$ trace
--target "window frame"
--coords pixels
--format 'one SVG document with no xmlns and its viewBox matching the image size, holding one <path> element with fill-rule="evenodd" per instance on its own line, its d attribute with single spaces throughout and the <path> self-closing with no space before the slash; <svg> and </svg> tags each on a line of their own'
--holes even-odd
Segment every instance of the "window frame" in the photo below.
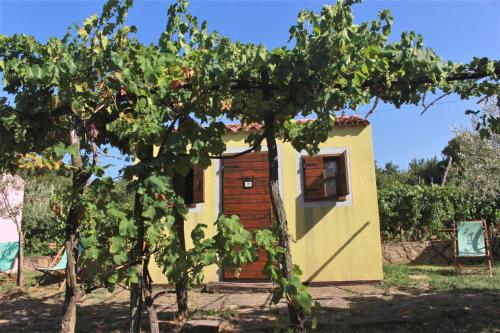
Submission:
<svg viewBox="0 0 500 333">
<path fill-rule="evenodd" d="M 314 156 L 305 155 L 301 155 L 302 162 L 300 171 L 303 179 L 303 190 L 302 194 L 304 203 L 327 202 L 343 202 L 347 201 L 347 197 L 350 193 L 349 186 L 349 172 L 347 150 L 337 153 L 320 153 Z M 306 161 L 308 157 L 321 157 L 321 162 L 323 174 L 323 198 L 319 199 L 312 199 L 307 197 L 307 186 Z M 335 159 L 337 163 L 337 169 L 338 171 L 336 177 L 326 177 L 324 166 L 325 159 Z M 345 186 L 345 195 L 340 194 L 332 195 L 327 195 L 327 191 L 326 187 L 327 179 L 331 179 L 335 178 L 336 182 L 337 192 Z M 341 159 L 344 158 L 343 173 L 340 169 Z"/>
<path fill-rule="evenodd" d="M 335 179 L 336 191 L 338 193 L 340 189 L 340 181 L 341 183 L 340 174 L 339 161 L 341 157 L 341 155 L 335 156 L 329 156 L 317 155 L 322 157 L 323 171 L 323 182 L 325 198 L 325 199 L 322 200 L 327 200 L 338 199 L 336 198 L 340 196 L 338 194 L 332 195 L 327 195 L 327 181 L 330 179 Z M 337 172 L 335 177 L 328 177 L 326 176 L 325 167 L 325 160 L 334 160 L 337 166 Z"/>
<path fill-rule="evenodd" d="M 186 193 L 184 195 L 185 206 L 189 209 L 195 208 L 199 205 L 205 203 L 205 172 L 206 170 L 197 165 L 191 167 L 187 174 L 183 177 L 185 186 Z M 187 192 L 190 191 L 191 202 L 187 202 Z M 201 195 L 197 195 L 194 193 L 198 191 Z M 191 179 L 189 182 L 189 176 Z"/>
</svg>

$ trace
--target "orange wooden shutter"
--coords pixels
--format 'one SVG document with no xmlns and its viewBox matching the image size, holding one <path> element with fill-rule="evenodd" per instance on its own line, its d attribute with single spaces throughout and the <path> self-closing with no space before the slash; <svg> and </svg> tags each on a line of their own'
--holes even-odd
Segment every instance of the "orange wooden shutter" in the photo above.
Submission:
<svg viewBox="0 0 500 333">
<path fill-rule="evenodd" d="M 193 204 L 199 203 L 203 203 L 204 201 L 204 170 L 202 167 L 198 166 L 194 166 L 193 169 Z"/>
<path fill-rule="evenodd" d="M 304 156 L 302 159 L 303 163 L 304 181 L 304 197 L 305 201 L 323 200 L 326 199 L 325 195 L 323 161 L 323 157 L 319 156 Z"/>
<path fill-rule="evenodd" d="M 339 186 L 339 200 L 345 200 L 347 195 L 349 194 L 348 172 L 347 163 L 347 152 L 345 151 L 339 156 L 338 161 L 338 171 L 339 178 L 338 182 Z"/>
</svg>

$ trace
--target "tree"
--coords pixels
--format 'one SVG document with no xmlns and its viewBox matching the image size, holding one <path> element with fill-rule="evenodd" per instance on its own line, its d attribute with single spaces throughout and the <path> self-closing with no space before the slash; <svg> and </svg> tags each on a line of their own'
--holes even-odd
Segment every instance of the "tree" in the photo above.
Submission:
<svg viewBox="0 0 500 333">
<path fill-rule="evenodd" d="M 0 177 L 0 218 L 10 221 L 15 224 L 18 235 L 18 260 L 17 283 L 18 287 L 23 288 L 24 286 L 24 234 L 22 226 L 23 194 L 24 196 L 24 181 L 19 177 L 14 177 L 9 174 L 2 174 Z"/>
<path fill-rule="evenodd" d="M 76 278 L 79 241 L 85 246 L 84 260 L 111 258 L 114 264 L 106 282 L 116 284 L 118 277 L 112 270 L 120 268 L 127 271 L 126 278 L 131 286 L 131 332 L 140 330 L 142 302 L 146 303 L 152 331 L 159 330 L 153 306 L 147 261 L 166 231 L 175 236 L 165 247 L 164 262 L 173 265 L 175 269 L 164 268 L 178 286 L 180 317 L 185 319 L 187 310 L 187 290 L 191 279 L 199 280 L 202 266 L 216 262 L 216 246 L 225 246 L 228 253 L 237 256 L 236 263 L 253 258 L 251 249 L 236 254 L 230 244 L 252 245 L 245 231 L 236 227 L 235 221 L 217 224 L 223 229 L 229 223 L 231 232 L 222 233 L 219 242 L 202 242 L 202 225 L 192 234 L 202 251 L 195 255 L 184 247 L 183 221 L 186 209 L 183 200 L 178 194 L 183 188 L 172 189 L 176 174 L 185 174 L 194 163 L 205 167 L 209 162 L 209 154 L 220 154 L 224 149 L 221 138 L 225 127 L 215 114 L 208 115 L 202 110 L 193 113 L 181 105 L 189 99 L 189 93 L 179 90 L 174 81 L 190 79 L 189 63 L 177 56 L 180 49 L 141 45 L 133 36 L 136 27 L 124 26 L 124 19 L 132 1 L 109 1 L 104 6 L 101 16 L 94 15 L 86 19 L 82 26 L 76 26 L 61 40 L 53 38 L 44 45 L 27 36 L 1 37 L 1 69 L 5 78 L 5 90 L 15 97 L 15 106 L 10 106 L 6 99 L 2 100 L 1 127 L 2 141 L 0 145 L 3 169 L 34 168 L 59 169 L 72 179 L 71 191 L 59 199 L 56 208 L 66 220 L 66 250 L 68 254 L 66 297 L 62 331 L 74 331 L 78 293 Z M 136 193 L 133 210 L 123 207 L 113 198 L 114 184 L 102 177 L 103 167 L 98 164 L 98 147 L 108 143 L 140 162 L 125 169 L 125 178 L 130 180 L 129 190 Z M 99 247 L 99 240 L 110 233 L 114 236 L 109 241 L 112 257 Z M 71 154 L 71 166 L 60 161 L 65 153 Z M 89 198 L 96 193 L 105 198 L 96 204 Z M 98 225 L 91 218 L 102 217 L 102 223 Z M 97 179 L 89 186 L 88 181 L 93 174 Z M 85 231 L 85 236 L 79 240 L 80 229 Z M 235 234 L 233 242 L 223 241 Z M 159 153 L 154 154 L 154 147 L 158 147 Z"/>
<path fill-rule="evenodd" d="M 306 150 L 311 154 L 318 152 L 318 144 L 326 139 L 329 131 L 333 130 L 336 114 L 347 108 L 354 109 L 373 100 L 374 105 L 369 114 L 374 112 L 379 100 L 399 107 L 404 104 L 422 104 L 424 111 L 435 103 L 425 101 L 426 94 L 440 89 L 446 94 L 457 93 L 463 98 L 480 95 L 491 95 L 498 91 L 497 77 L 500 72 L 500 62 L 478 57 L 466 65 L 445 62 L 430 49 L 423 47 L 423 37 L 412 32 L 402 34 L 399 42 L 387 43 L 393 19 L 388 10 L 380 11 L 378 20 L 357 25 L 353 23 L 352 5 L 359 1 L 337 1 L 335 5 L 325 5 L 319 14 L 305 10 L 299 14 L 297 24 L 291 27 L 289 45 L 268 51 L 264 46 L 231 41 L 223 37 L 208 38 L 198 33 L 206 29 L 205 22 L 199 27 L 197 19 L 186 13 L 186 3 L 181 1 L 177 7 L 178 14 L 174 23 L 178 24 L 175 35 L 183 47 L 183 56 L 193 61 L 193 78 L 188 82 L 175 82 L 180 88 L 191 92 L 190 109 L 207 109 L 208 114 L 214 107 L 225 108 L 228 118 L 247 123 L 264 123 L 264 133 L 253 133 L 247 141 L 255 147 L 265 138 L 269 153 L 270 185 L 273 207 L 276 214 L 278 239 L 284 253 L 279 259 L 279 274 L 275 276 L 280 284 L 281 293 L 288 300 L 291 323 L 297 329 L 304 330 L 304 314 L 310 310 L 311 298 L 303 295 L 297 300 L 296 289 L 282 287 L 295 279 L 290 249 L 286 216 L 278 185 L 278 166 L 276 140 L 290 141 L 297 150 Z M 294 118 L 315 115 L 316 121 L 296 123 Z M 168 48 L 173 34 L 168 34 L 161 45 Z M 290 295 L 287 290 L 295 290 Z"/>
<path fill-rule="evenodd" d="M 138 331 L 140 327 L 143 299 L 147 305 L 152 331 L 159 330 L 152 303 L 151 286 L 147 263 L 151 254 L 166 231 L 179 235 L 171 240 L 178 243 L 179 259 L 186 270 L 184 236 L 180 231 L 184 229 L 183 219 L 186 209 L 182 200 L 177 194 L 183 189 L 172 190 L 176 174 L 184 175 L 194 163 L 207 165 L 208 157 L 200 162 L 200 157 L 212 151 L 218 152 L 224 147 L 217 143 L 217 133 L 222 133 L 223 124 L 219 122 L 202 127 L 192 119 L 188 111 L 173 106 L 180 104 L 179 99 L 183 98 L 170 83 L 175 79 L 185 78 L 187 74 L 181 61 L 171 52 L 162 52 L 154 45 L 144 46 L 132 39 L 126 51 L 109 60 L 115 71 L 103 81 L 103 85 L 110 89 L 119 90 L 124 102 L 109 110 L 110 120 L 96 124 L 96 129 L 123 153 L 137 159 L 137 163 L 124 169 L 124 177 L 130 181 L 129 188 L 135 192 L 133 216 L 123 216 L 119 237 L 114 237 L 112 248 L 121 253 L 123 238 L 128 238 L 134 244 L 130 251 L 130 256 L 114 254 L 115 263 L 119 265 L 129 260 L 135 264 L 129 268 L 131 288 L 131 331 Z M 186 274 L 182 274 L 176 282 L 178 294 L 187 294 Z M 187 296 L 181 298 L 179 316 L 185 318 L 187 309 L 183 304 L 187 302 Z M 177 216 L 176 222 L 172 224 L 172 215 Z M 191 144 L 188 155 L 187 148 Z"/>
<path fill-rule="evenodd" d="M 119 90 L 111 92 L 100 84 L 109 71 L 108 64 L 113 52 L 118 51 L 124 46 L 123 40 L 131 28 L 122 26 L 129 0 L 120 7 L 115 0 L 105 5 L 99 22 L 99 28 L 91 31 L 97 16 L 87 19 L 82 26 L 74 26 L 62 39 L 52 38 L 45 44 L 38 42 L 32 37 L 24 35 L 0 36 L 0 68 L 4 81 L 3 90 L 14 97 L 14 105 L 10 105 L 7 98 L 2 98 L 0 105 L 0 166 L 2 170 L 14 171 L 20 168 L 59 170 L 72 180 L 71 191 L 65 196 L 68 204 L 65 210 L 65 245 L 68 258 L 64 313 L 60 329 L 64 332 L 74 332 L 76 322 L 76 309 L 79 292 L 76 278 L 78 254 L 78 228 L 82 220 L 83 210 L 81 199 L 92 174 L 103 172 L 102 167 L 98 165 L 97 146 L 105 143 L 107 139 L 97 133 L 95 124 L 106 115 L 106 108 L 121 101 Z M 61 161 L 65 153 L 70 156 L 71 161 L 68 166 Z"/>
<path fill-rule="evenodd" d="M 383 189 L 390 188 L 398 184 L 405 183 L 409 180 L 405 172 L 400 170 L 398 165 L 396 165 L 392 162 L 387 162 L 382 169 L 376 165 L 376 173 L 377 189 L 379 190 Z"/>
<path fill-rule="evenodd" d="M 493 138 L 493 139 L 498 141 L 498 136 L 500 133 L 500 99 L 498 96 L 498 91 L 494 92 L 496 93 L 489 94 L 481 98 L 478 103 L 480 105 L 481 109 L 477 111 L 467 110 L 466 113 L 472 115 L 472 122 L 475 129 L 479 134 L 483 138 L 491 139 L 492 137 L 496 135 L 497 139 Z"/>
<path fill-rule="evenodd" d="M 66 193 L 70 190 L 71 185 L 67 178 L 62 176 L 58 176 L 52 173 L 48 173 L 43 175 L 30 175 L 25 173 L 21 173 L 21 177 L 25 180 L 25 185 L 23 211 L 22 227 L 25 234 L 25 253 L 28 255 L 50 255 L 54 254 L 54 250 L 48 249 L 47 243 L 53 243 L 62 244 L 64 240 L 64 220 L 51 208 L 55 208 L 54 204 L 57 197 L 58 193 Z"/>
<path fill-rule="evenodd" d="M 213 110 L 208 116 L 204 109 L 192 110 L 187 106 L 191 99 L 189 91 L 179 90 L 175 82 L 189 81 L 192 75 L 188 60 L 179 58 L 180 44 L 171 42 L 170 48 L 152 45 L 144 46 L 134 39 L 133 34 L 124 34 L 119 41 L 123 47 L 114 49 L 106 60 L 106 75 L 100 75 L 98 85 L 108 97 L 119 92 L 119 102 L 105 108 L 106 114 L 98 113 L 92 124 L 101 139 L 119 149 L 121 153 L 134 158 L 136 163 L 124 169 L 124 178 L 129 181 L 128 188 L 134 195 L 133 209 L 122 208 L 109 194 L 114 186 L 108 179 L 100 177 L 93 182 L 89 193 L 98 193 L 104 199 L 97 201 L 84 201 L 84 219 L 88 221 L 85 237 L 81 239 L 85 246 L 87 259 L 112 260 L 113 264 L 127 271 L 127 278 L 131 287 L 130 330 L 136 332 L 140 330 L 142 307 L 145 302 L 150 320 L 151 331 L 159 330 L 153 303 L 151 280 L 148 269 L 149 257 L 154 254 L 159 262 L 165 265 L 164 269 L 170 281 L 176 284 L 178 303 L 178 317 L 183 322 L 187 316 L 187 290 L 194 281 L 200 282 L 203 267 L 214 263 L 238 265 L 255 258 L 255 251 L 251 249 L 250 234 L 237 226 L 235 219 L 217 221 L 219 236 L 214 238 L 218 241 L 204 239 L 203 226 L 198 226 L 191 234 L 195 248 L 187 250 L 185 245 L 184 224 L 186 209 L 182 196 L 184 190 L 181 179 L 194 165 L 205 167 L 209 164 L 212 154 L 220 155 L 225 147 L 222 139 L 224 124 L 217 118 L 224 109 Z M 102 27 L 101 18 L 90 18 L 86 33 L 98 35 Z M 112 284 L 118 281 L 118 274 L 110 273 L 106 282 Z M 101 243 L 109 244 L 112 256 L 98 248 Z M 175 17 L 171 17 L 166 34 L 174 26 Z M 239 246 L 240 252 L 233 251 L 231 244 Z M 102 234 L 110 234 L 109 241 L 105 240 Z M 100 225 L 91 222 L 97 219 L 101 221 Z"/>
<path fill-rule="evenodd" d="M 450 140 L 442 153 L 452 162 L 449 172 L 449 180 L 441 186 L 433 186 L 429 180 L 433 177 L 434 181 L 439 180 L 445 160 L 439 161 L 435 158 L 427 160 L 413 160 L 408 171 L 400 172 L 389 164 L 383 169 L 377 169 L 378 195 L 381 224 L 381 231 L 384 239 L 421 240 L 431 236 L 435 231 L 446 227 L 450 227 L 452 222 L 458 220 L 485 219 L 493 225 L 499 222 L 500 172 L 498 166 L 500 162 L 498 134 L 492 132 L 481 138 L 481 127 L 477 127 L 478 119 L 473 116 L 473 123 L 475 130 L 457 130 L 454 138 Z M 494 97 L 486 105 L 482 105 L 484 114 L 494 114 L 496 107 Z"/>
<path fill-rule="evenodd" d="M 441 184 L 444 174 L 446 166 L 446 161 L 440 160 L 436 157 L 428 159 L 414 159 L 410 161 L 407 173 L 409 178 L 409 182 L 416 184 Z"/>
<path fill-rule="evenodd" d="M 490 139 L 482 139 L 478 134 L 468 131 L 460 131 L 455 138 L 451 140 L 445 151 L 449 152 L 450 146 L 455 145 L 459 148 L 452 153 L 449 153 L 457 156 L 451 170 L 451 174 L 454 178 L 454 182 L 462 186 L 464 190 L 471 194 L 478 200 L 482 201 L 487 200 L 491 200 L 499 196 L 500 192 L 500 172 L 499 168 L 500 160 L 500 150 L 497 142 Z"/>
<path fill-rule="evenodd" d="M 461 187 L 464 191 L 470 195 L 473 200 L 487 207 L 496 202 L 500 195 L 500 134 L 491 132 L 486 135 L 480 125 L 481 120 L 474 116 L 472 122 L 475 130 L 456 130 L 456 135 L 443 150 L 443 154 L 447 155 L 453 159 L 452 167 L 450 172 L 453 183 Z M 496 97 L 482 105 L 482 113 L 491 117 L 500 114 L 500 110 L 496 104 Z M 489 214 L 491 220 L 495 214 L 494 210 Z"/>
<path fill-rule="evenodd" d="M 445 160 L 440 160 L 436 157 L 428 159 L 422 159 L 413 158 L 410 162 L 407 170 L 399 170 L 399 167 L 391 162 L 385 164 L 384 168 L 376 167 L 377 185 L 378 189 L 383 189 L 390 188 L 398 184 L 407 184 L 411 185 L 428 184 L 441 184 L 442 182 L 446 167 L 447 161 Z"/>
<path fill-rule="evenodd" d="M 457 136 L 450 141 L 443 151 L 453 162 L 450 172 L 450 180 L 445 185 L 423 184 L 410 181 L 401 182 L 395 181 L 378 188 L 378 198 L 382 237 L 386 240 L 412 240 L 416 241 L 426 239 L 435 233 L 439 229 L 451 227 L 453 221 L 461 220 L 484 219 L 494 226 L 500 219 L 499 186 L 500 182 L 498 166 L 499 162 L 498 150 L 493 143 L 496 133 L 491 133 L 490 139 L 480 137 L 479 132 L 467 131 L 457 131 Z M 382 172 L 381 176 L 388 177 Z"/>
</svg>

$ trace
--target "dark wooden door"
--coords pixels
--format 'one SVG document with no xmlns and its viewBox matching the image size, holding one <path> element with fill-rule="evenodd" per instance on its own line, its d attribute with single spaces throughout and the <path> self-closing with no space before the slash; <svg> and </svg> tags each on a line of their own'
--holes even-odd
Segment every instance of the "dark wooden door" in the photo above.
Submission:
<svg viewBox="0 0 500 333">
<path fill-rule="evenodd" d="M 225 215 L 238 215 L 243 226 L 248 230 L 252 231 L 261 228 L 267 228 L 271 227 L 271 222 L 272 206 L 269 191 L 268 179 L 269 175 L 267 152 L 261 152 L 257 153 L 251 153 L 237 157 L 223 160 L 223 177 L 222 181 L 223 189 L 223 211 Z M 239 279 L 252 280 L 261 280 L 268 279 L 262 271 L 266 261 L 266 256 L 265 251 L 260 250 L 258 261 L 251 264 L 245 265 L 239 275 Z M 232 270 L 224 270 L 224 279 L 236 279 L 237 277 Z"/>
</svg>

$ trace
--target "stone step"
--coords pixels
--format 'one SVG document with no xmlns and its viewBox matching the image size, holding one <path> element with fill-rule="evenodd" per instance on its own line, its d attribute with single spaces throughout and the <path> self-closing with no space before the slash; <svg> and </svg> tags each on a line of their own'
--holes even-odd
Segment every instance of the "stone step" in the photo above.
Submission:
<svg viewBox="0 0 500 333">
<path fill-rule="evenodd" d="M 222 322 L 223 321 L 217 320 L 207 320 L 201 319 L 199 320 L 188 320 L 185 324 L 181 332 L 184 333 L 215 333 L 219 332 L 219 327 L 221 326 Z"/>
</svg>

